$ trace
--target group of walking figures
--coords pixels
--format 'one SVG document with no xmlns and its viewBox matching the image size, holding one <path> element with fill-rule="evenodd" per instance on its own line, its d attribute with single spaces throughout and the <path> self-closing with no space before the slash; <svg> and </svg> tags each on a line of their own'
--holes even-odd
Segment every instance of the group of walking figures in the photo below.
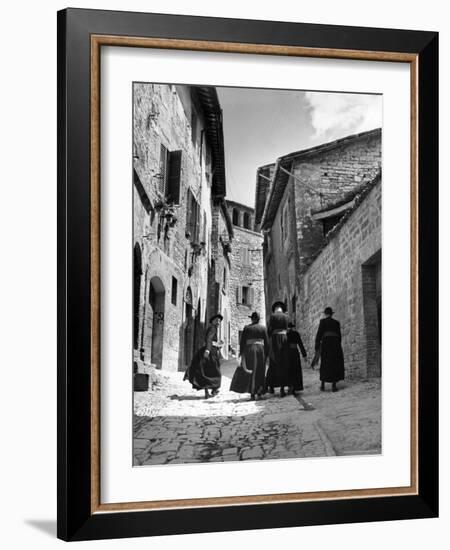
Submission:
<svg viewBox="0 0 450 550">
<path fill-rule="evenodd" d="M 275 302 L 272 307 L 272 312 L 266 327 L 260 323 L 260 316 L 256 311 L 250 315 L 251 323 L 244 327 L 240 341 L 240 355 L 241 361 L 232 378 L 230 390 L 240 393 L 249 393 L 251 400 L 260 399 L 264 393 L 274 393 L 276 388 L 280 388 L 280 396 L 284 397 L 287 391 L 293 394 L 303 390 L 303 377 L 300 354 L 306 361 L 307 353 L 299 333 L 288 319 L 284 302 Z M 206 398 L 217 395 L 221 384 L 220 352 L 223 342 L 218 340 L 218 327 L 223 318 L 219 313 L 211 318 L 205 336 L 205 345 L 196 352 L 190 365 L 184 374 L 184 379 L 189 381 L 195 390 L 204 390 Z M 315 355 L 311 364 L 312 368 L 320 360 L 320 372 L 321 390 L 325 391 L 325 383 L 332 383 L 332 391 L 337 391 L 337 382 L 344 379 L 344 361 L 341 343 L 340 323 L 333 318 L 333 310 L 327 306 L 324 311 L 325 316 L 320 322 L 315 341 Z"/>
</svg>

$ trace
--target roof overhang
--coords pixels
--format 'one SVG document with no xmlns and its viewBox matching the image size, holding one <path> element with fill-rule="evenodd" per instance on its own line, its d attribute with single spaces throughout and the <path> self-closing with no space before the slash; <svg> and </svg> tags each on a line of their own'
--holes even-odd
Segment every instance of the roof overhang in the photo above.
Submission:
<svg viewBox="0 0 450 550">
<path fill-rule="evenodd" d="M 204 113 L 206 135 L 212 151 L 213 166 L 212 183 L 212 193 L 215 198 L 224 198 L 226 194 L 225 160 L 223 132 L 222 111 L 216 89 L 210 86 L 193 86 L 199 100 Z"/>
<path fill-rule="evenodd" d="M 294 161 L 305 160 L 354 142 L 372 137 L 381 136 L 381 128 L 355 134 L 313 147 L 288 154 L 277 159 L 274 172 L 271 186 L 262 217 L 262 229 L 269 229 L 273 222 L 280 202 L 283 196 L 290 177 L 289 172 L 292 172 L 292 165 Z"/>
<path fill-rule="evenodd" d="M 335 208 L 332 208 L 312 214 L 311 217 L 314 220 L 322 220 L 330 218 L 338 215 L 343 213 L 352 208 L 355 204 L 355 199 L 352 200 Z"/>
</svg>

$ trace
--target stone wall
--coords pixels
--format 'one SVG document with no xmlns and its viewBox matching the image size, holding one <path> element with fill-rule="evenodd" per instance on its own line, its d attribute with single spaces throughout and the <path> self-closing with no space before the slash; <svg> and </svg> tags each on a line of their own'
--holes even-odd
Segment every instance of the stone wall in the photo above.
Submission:
<svg viewBox="0 0 450 550">
<path fill-rule="evenodd" d="M 374 376 L 379 376 L 381 371 L 381 355 L 379 329 L 377 317 L 377 294 L 381 295 L 381 182 L 378 182 L 369 192 L 344 222 L 331 233 L 329 241 L 312 262 L 302 277 L 301 298 L 299 305 L 299 328 L 308 351 L 312 356 L 315 335 L 324 307 L 331 306 L 335 312 L 335 318 L 341 322 L 342 342 L 347 378 Z"/>
<path fill-rule="evenodd" d="M 265 299 L 264 295 L 262 235 L 253 231 L 234 226 L 234 235 L 231 256 L 231 269 L 229 291 L 231 315 L 231 335 L 230 344 L 236 354 L 239 349 L 239 331 L 242 331 L 244 326 L 250 323 L 249 315 L 255 310 L 261 315 L 261 323 L 265 324 Z M 238 297 L 242 295 L 238 289 L 243 286 L 252 288 L 252 301 L 249 305 L 238 303 Z"/>
<path fill-rule="evenodd" d="M 213 204 L 212 217 L 212 235 L 211 240 L 212 244 L 211 267 L 209 275 L 208 298 L 208 318 L 218 313 L 223 316 L 223 320 L 219 326 L 218 338 L 224 342 L 221 352 L 224 358 L 228 359 L 231 315 L 230 292 L 230 282 L 231 260 L 230 249 L 232 240 L 225 217 L 222 203 Z"/>
<path fill-rule="evenodd" d="M 204 123 L 202 111 L 197 112 L 197 130 L 194 135 L 191 128 L 193 96 L 189 87 L 135 83 L 133 91 L 134 125 L 133 129 L 134 191 L 134 214 L 133 229 L 135 256 L 141 255 L 140 274 L 135 272 L 135 308 L 140 313 L 136 324 L 135 358 L 150 363 L 154 363 L 160 368 L 173 370 L 185 368 L 205 323 L 207 296 L 207 280 L 210 261 L 211 209 L 211 193 L 208 174 L 211 169 L 207 162 L 210 157 L 208 144 L 201 139 Z M 180 196 L 171 213 L 160 207 L 165 198 L 161 192 L 161 144 L 169 151 L 181 151 Z M 200 235 L 205 239 L 204 247 L 194 249 L 192 239 L 187 236 L 187 195 L 189 189 L 199 204 Z M 156 346 L 161 349 L 161 353 L 155 353 Z"/>
<path fill-rule="evenodd" d="M 252 230 L 254 230 L 255 221 L 254 210 L 253 208 L 243 204 L 235 202 L 236 201 L 227 200 L 227 206 L 229 211 L 230 217 L 234 226 Z"/>
<path fill-rule="evenodd" d="M 293 159 L 290 171 L 294 174 L 295 178 L 291 177 L 287 188 L 294 186 L 295 202 L 295 217 L 296 231 L 292 245 L 297 246 L 299 251 L 298 264 L 300 272 L 307 268 L 318 248 L 322 246 L 324 238 L 321 222 L 312 220 L 311 211 L 322 209 L 337 201 L 344 195 L 364 183 L 372 181 L 381 169 L 381 131 L 377 130 L 340 140 L 331 147 L 305 157 L 301 155 Z"/>
<path fill-rule="evenodd" d="M 300 153 L 291 157 L 289 171 L 294 175 L 289 177 L 270 226 L 265 235 L 264 272 L 265 278 L 266 311 L 269 315 L 271 305 L 276 299 L 286 303 L 288 315 L 295 324 L 302 317 L 300 313 L 302 288 L 302 275 L 326 242 L 322 222 L 314 220 L 311 214 L 315 211 L 326 208 L 353 190 L 374 179 L 381 167 L 381 130 L 377 130 L 346 138 L 312 149 L 308 154 Z"/>
</svg>

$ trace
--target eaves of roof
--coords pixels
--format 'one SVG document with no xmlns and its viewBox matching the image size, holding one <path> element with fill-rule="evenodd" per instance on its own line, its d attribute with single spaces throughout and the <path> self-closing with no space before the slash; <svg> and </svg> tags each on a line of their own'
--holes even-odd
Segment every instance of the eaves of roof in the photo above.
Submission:
<svg viewBox="0 0 450 550">
<path fill-rule="evenodd" d="M 352 200 L 353 204 L 347 209 L 342 217 L 336 225 L 326 234 L 323 246 L 317 250 L 312 259 L 313 261 L 328 244 L 340 231 L 352 214 L 369 194 L 381 181 L 381 170 L 374 178 L 364 185 L 364 189 L 360 189 L 359 193 L 354 196 Z"/>
<path fill-rule="evenodd" d="M 211 146 L 213 163 L 212 188 L 212 193 L 215 198 L 224 198 L 226 194 L 225 161 L 223 132 L 222 111 L 216 89 L 210 86 L 193 86 L 204 112 L 206 128 L 205 128 L 208 141 Z"/>
<path fill-rule="evenodd" d="M 268 198 L 262 217 L 262 228 L 267 229 L 270 227 L 276 214 L 280 202 L 283 196 L 289 177 L 285 170 L 290 172 L 294 160 L 302 159 L 307 159 L 346 145 L 355 141 L 373 136 L 381 135 L 381 128 L 355 134 L 307 149 L 290 153 L 277 159 Z"/>
</svg>

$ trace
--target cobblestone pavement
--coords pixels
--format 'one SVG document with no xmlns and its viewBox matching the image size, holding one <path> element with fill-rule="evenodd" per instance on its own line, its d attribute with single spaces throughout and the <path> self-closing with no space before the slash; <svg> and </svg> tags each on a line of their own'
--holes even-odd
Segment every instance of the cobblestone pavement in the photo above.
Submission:
<svg viewBox="0 0 450 550">
<path fill-rule="evenodd" d="M 353 399 L 345 399 L 345 391 L 334 394 L 327 392 L 315 396 L 317 372 L 305 372 L 305 390 L 300 401 L 292 396 L 281 397 L 269 395 L 258 401 L 250 401 L 248 394 L 241 395 L 229 391 L 230 378 L 223 376 L 221 390 L 218 396 L 205 400 L 202 391 L 197 392 L 191 388 L 190 384 L 182 381 L 182 373 L 167 373 L 158 370 L 152 392 L 134 392 L 134 464 L 138 465 L 260 459 L 316 457 L 340 454 L 339 438 L 331 439 L 327 430 L 346 430 L 347 406 L 351 406 Z M 314 396 L 314 401 L 322 402 L 321 407 L 305 407 L 310 400 L 310 394 Z M 359 436 L 365 441 L 367 437 L 363 429 Z M 338 417 L 332 412 L 338 404 Z M 375 450 L 371 437 L 370 451 Z M 344 396 L 339 402 L 337 396 Z"/>
</svg>

